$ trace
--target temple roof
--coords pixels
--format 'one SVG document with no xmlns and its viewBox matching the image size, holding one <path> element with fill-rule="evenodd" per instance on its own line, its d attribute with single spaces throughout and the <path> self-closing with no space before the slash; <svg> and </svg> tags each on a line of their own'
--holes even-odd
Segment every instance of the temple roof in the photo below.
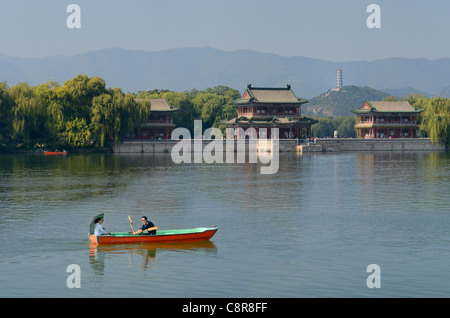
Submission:
<svg viewBox="0 0 450 318">
<path fill-rule="evenodd" d="M 302 104 L 307 102 L 307 100 L 300 99 L 296 97 L 292 90 L 290 85 L 288 85 L 284 88 L 273 88 L 253 87 L 249 84 L 246 90 L 241 98 L 233 101 L 238 104 L 253 103 L 287 103 Z"/>
<path fill-rule="evenodd" d="M 178 110 L 177 108 L 173 108 L 173 107 L 169 105 L 165 99 L 135 99 L 136 102 L 150 102 L 150 111 L 158 111 L 162 112 L 163 111 L 169 111 L 169 112 Z"/>
<path fill-rule="evenodd" d="M 291 125 L 303 123 L 304 124 L 313 124 L 317 122 L 316 120 L 309 118 L 304 116 L 300 118 L 277 117 L 273 117 L 257 118 L 253 117 L 249 118 L 242 116 L 241 117 L 231 118 L 233 119 L 223 121 L 224 124 L 233 124 L 258 125 Z"/>
<path fill-rule="evenodd" d="M 380 113 L 419 113 L 423 111 L 423 109 L 417 109 L 412 106 L 409 102 L 405 101 L 366 101 L 362 107 L 358 109 L 352 110 L 350 111 L 358 114 L 371 113 L 375 112 Z"/>
</svg>

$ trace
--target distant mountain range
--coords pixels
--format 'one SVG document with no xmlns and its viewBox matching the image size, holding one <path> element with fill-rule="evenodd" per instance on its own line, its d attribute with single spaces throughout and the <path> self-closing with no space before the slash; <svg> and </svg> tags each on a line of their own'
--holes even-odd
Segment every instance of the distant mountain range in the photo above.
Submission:
<svg viewBox="0 0 450 318">
<path fill-rule="evenodd" d="M 229 86 L 243 92 L 248 84 L 258 87 L 283 87 L 290 83 L 294 92 L 299 97 L 310 99 L 327 91 L 336 85 L 336 75 L 338 68 L 342 69 L 344 85 L 354 85 L 362 87 L 370 87 L 393 95 L 400 96 L 413 92 L 423 93 L 430 96 L 439 95 L 450 97 L 450 57 L 437 60 L 394 58 L 372 61 L 334 62 L 304 57 L 286 57 L 273 54 L 242 50 L 227 52 L 209 48 L 182 48 L 155 52 L 137 51 L 114 48 L 90 52 L 73 56 L 56 56 L 45 58 L 19 58 L 0 55 L 0 82 L 5 81 L 10 87 L 19 82 L 27 82 L 32 85 L 44 83 L 48 80 L 54 80 L 61 83 L 79 74 L 85 74 L 89 76 L 99 76 L 106 80 L 107 87 L 119 87 L 126 92 L 133 92 L 156 89 L 168 89 L 176 91 L 190 90 L 195 88 L 200 90 L 219 85 Z"/>
</svg>

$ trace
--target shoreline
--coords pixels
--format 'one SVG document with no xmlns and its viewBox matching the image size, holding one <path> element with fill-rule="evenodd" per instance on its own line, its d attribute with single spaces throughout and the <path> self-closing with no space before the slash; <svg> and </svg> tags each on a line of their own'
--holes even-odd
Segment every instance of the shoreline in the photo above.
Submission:
<svg viewBox="0 0 450 318">
<path fill-rule="evenodd" d="M 442 144 L 433 144 L 429 138 L 372 139 L 342 138 L 317 138 L 314 142 L 306 140 L 288 139 L 279 139 L 279 152 L 295 152 L 299 153 L 310 152 L 330 152 L 353 151 L 444 151 L 449 150 Z M 179 140 L 127 140 L 112 147 L 113 153 L 170 153 Z M 248 151 L 249 140 L 232 140 L 231 145 L 229 144 L 230 140 L 223 139 L 222 143 L 219 143 L 223 150 L 230 149 L 236 153 L 239 145 L 244 144 L 246 151 Z M 200 141 L 192 139 L 190 147 L 193 151 L 202 151 L 214 140 L 205 139 L 201 139 L 201 147 L 193 146 Z M 257 143 L 256 148 L 264 147 L 265 148 L 270 147 L 270 138 L 262 144 Z"/>
<path fill-rule="evenodd" d="M 13 151 L 6 151 L 0 150 L 0 155 L 3 154 L 21 154 L 40 155 L 44 155 L 45 150 L 41 148 L 33 148 L 29 149 L 17 149 Z M 112 148 L 90 149 L 75 149 L 67 148 L 66 150 L 68 154 L 78 153 L 113 153 L 113 149 Z"/>
<path fill-rule="evenodd" d="M 292 139 L 279 139 L 279 152 L 291 152 L 304 153 L 313 152 L 317 153 L 324 152 L 339 152 L 354 151 L 358 152 L 395 151 L 448 151 L 448 148 L 443 144 L 433 144 L 429 138 L 409 138 L 387 139 L 374 138 L 370 139 L 346 138 L 317 138 L 313 141 Z M 99 148 L 76 148 L 67 150 L 68 154 L 105 153 L 170 153 L 173 147 L 182 140 L 137 140 L 127 140 L 117 144 L 112 143 L 111 147 Z M 44 155 L 44 149 L 40 148 L 33 149 L 17 149 L 13 151 L 0 151 L 0 154 L 19 154 Z M 232 140 L 230 149 L 236 152 L 239 145 L 244 144 L 246 151 L 248 151 L 249 140 Z M 192 139 L 191 146 L 191 150 L 201 149 L 201 151 L 214 140 L 208 139 L 201 139 L 201 148 L 195 148 L 193 144 L 200 141 Z M 222 144 L 224 152 L 230 145 L 228 139 L 224 139 Z M 268 146 L 265 140 L 264 148 Z"/>
</svg>

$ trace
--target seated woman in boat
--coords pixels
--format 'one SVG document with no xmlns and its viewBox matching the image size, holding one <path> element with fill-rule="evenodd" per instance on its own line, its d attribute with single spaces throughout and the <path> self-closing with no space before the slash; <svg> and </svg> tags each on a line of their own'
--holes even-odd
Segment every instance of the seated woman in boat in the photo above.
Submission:
<svg viewBox="0 0 450 318">
<path fill-rule="evenodd" d="M 158 228 L 158 226 L 155 226 L 152 222 L 148 220 L 146 216 L 143 216 L 141 219 L 142 223 L 143 221 L 143 226 L 138 230 L 132 233 L 135 234 L 141 234 L 139 233 L 150 235 L 155 235 Z M 148 233 L 143 233 L 144 230 L 148 231 Z"/>
<path fill-rule="evenodd" d="M 94 233 L 96 236 L 105 235 L 110 235 L 110 233 L 107 233 L 105 229 L 103 228 L 102 223 L 103 221 L 101 217 L 98 217 L 95 221 L 95 226 Z"/>
</svg>

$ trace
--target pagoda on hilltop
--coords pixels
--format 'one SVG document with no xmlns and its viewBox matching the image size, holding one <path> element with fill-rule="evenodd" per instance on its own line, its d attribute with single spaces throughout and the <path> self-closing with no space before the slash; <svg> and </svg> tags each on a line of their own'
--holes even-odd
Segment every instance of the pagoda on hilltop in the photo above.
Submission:
<svg viewBox="0 0 450 318">
<path fill-rule="evenodd" d="M 338 69 L 337 74 L 337 84 L 336 88 L 339 90 L 343 87 L 342 72 L 342 70 L 340 69 Z"/>
<path fill-rule="evenodd" d="M 271 138 L 271 128 L 279 128 L 279 139 L 294 139 L 311 137 L 311 127 L 316 121 L 301 115 L 301 105 L 307 103 L 307 100 L 296 97 L 289 84 L 284 88 L 271 88 L 253 87 L 250 83 L 241 98 L 233 101 L 233 103 L 237 108 L 238 116 L 223 123 L 229 128 L 242 128 L 245 130 L 250 127 L 255 128 L 257 135 L 262 127 L 267 129 L 267 138 Z M 245 138 L 239 135 L 239 129 L 235 129 L 236 133 L 234 137 L 238 139 Z"/>
<path fill-rule="evenodd" d="M 329 96 L 332 92 L 339 91 L 343 88 L 343 84 L 342 71 L 341 69 L 338 69 L 337 74 L 337 82 L 336 87 L 335 87 L 331 89 L 327 92 L 326 91 L 325 96 Z"/>
</svg>

